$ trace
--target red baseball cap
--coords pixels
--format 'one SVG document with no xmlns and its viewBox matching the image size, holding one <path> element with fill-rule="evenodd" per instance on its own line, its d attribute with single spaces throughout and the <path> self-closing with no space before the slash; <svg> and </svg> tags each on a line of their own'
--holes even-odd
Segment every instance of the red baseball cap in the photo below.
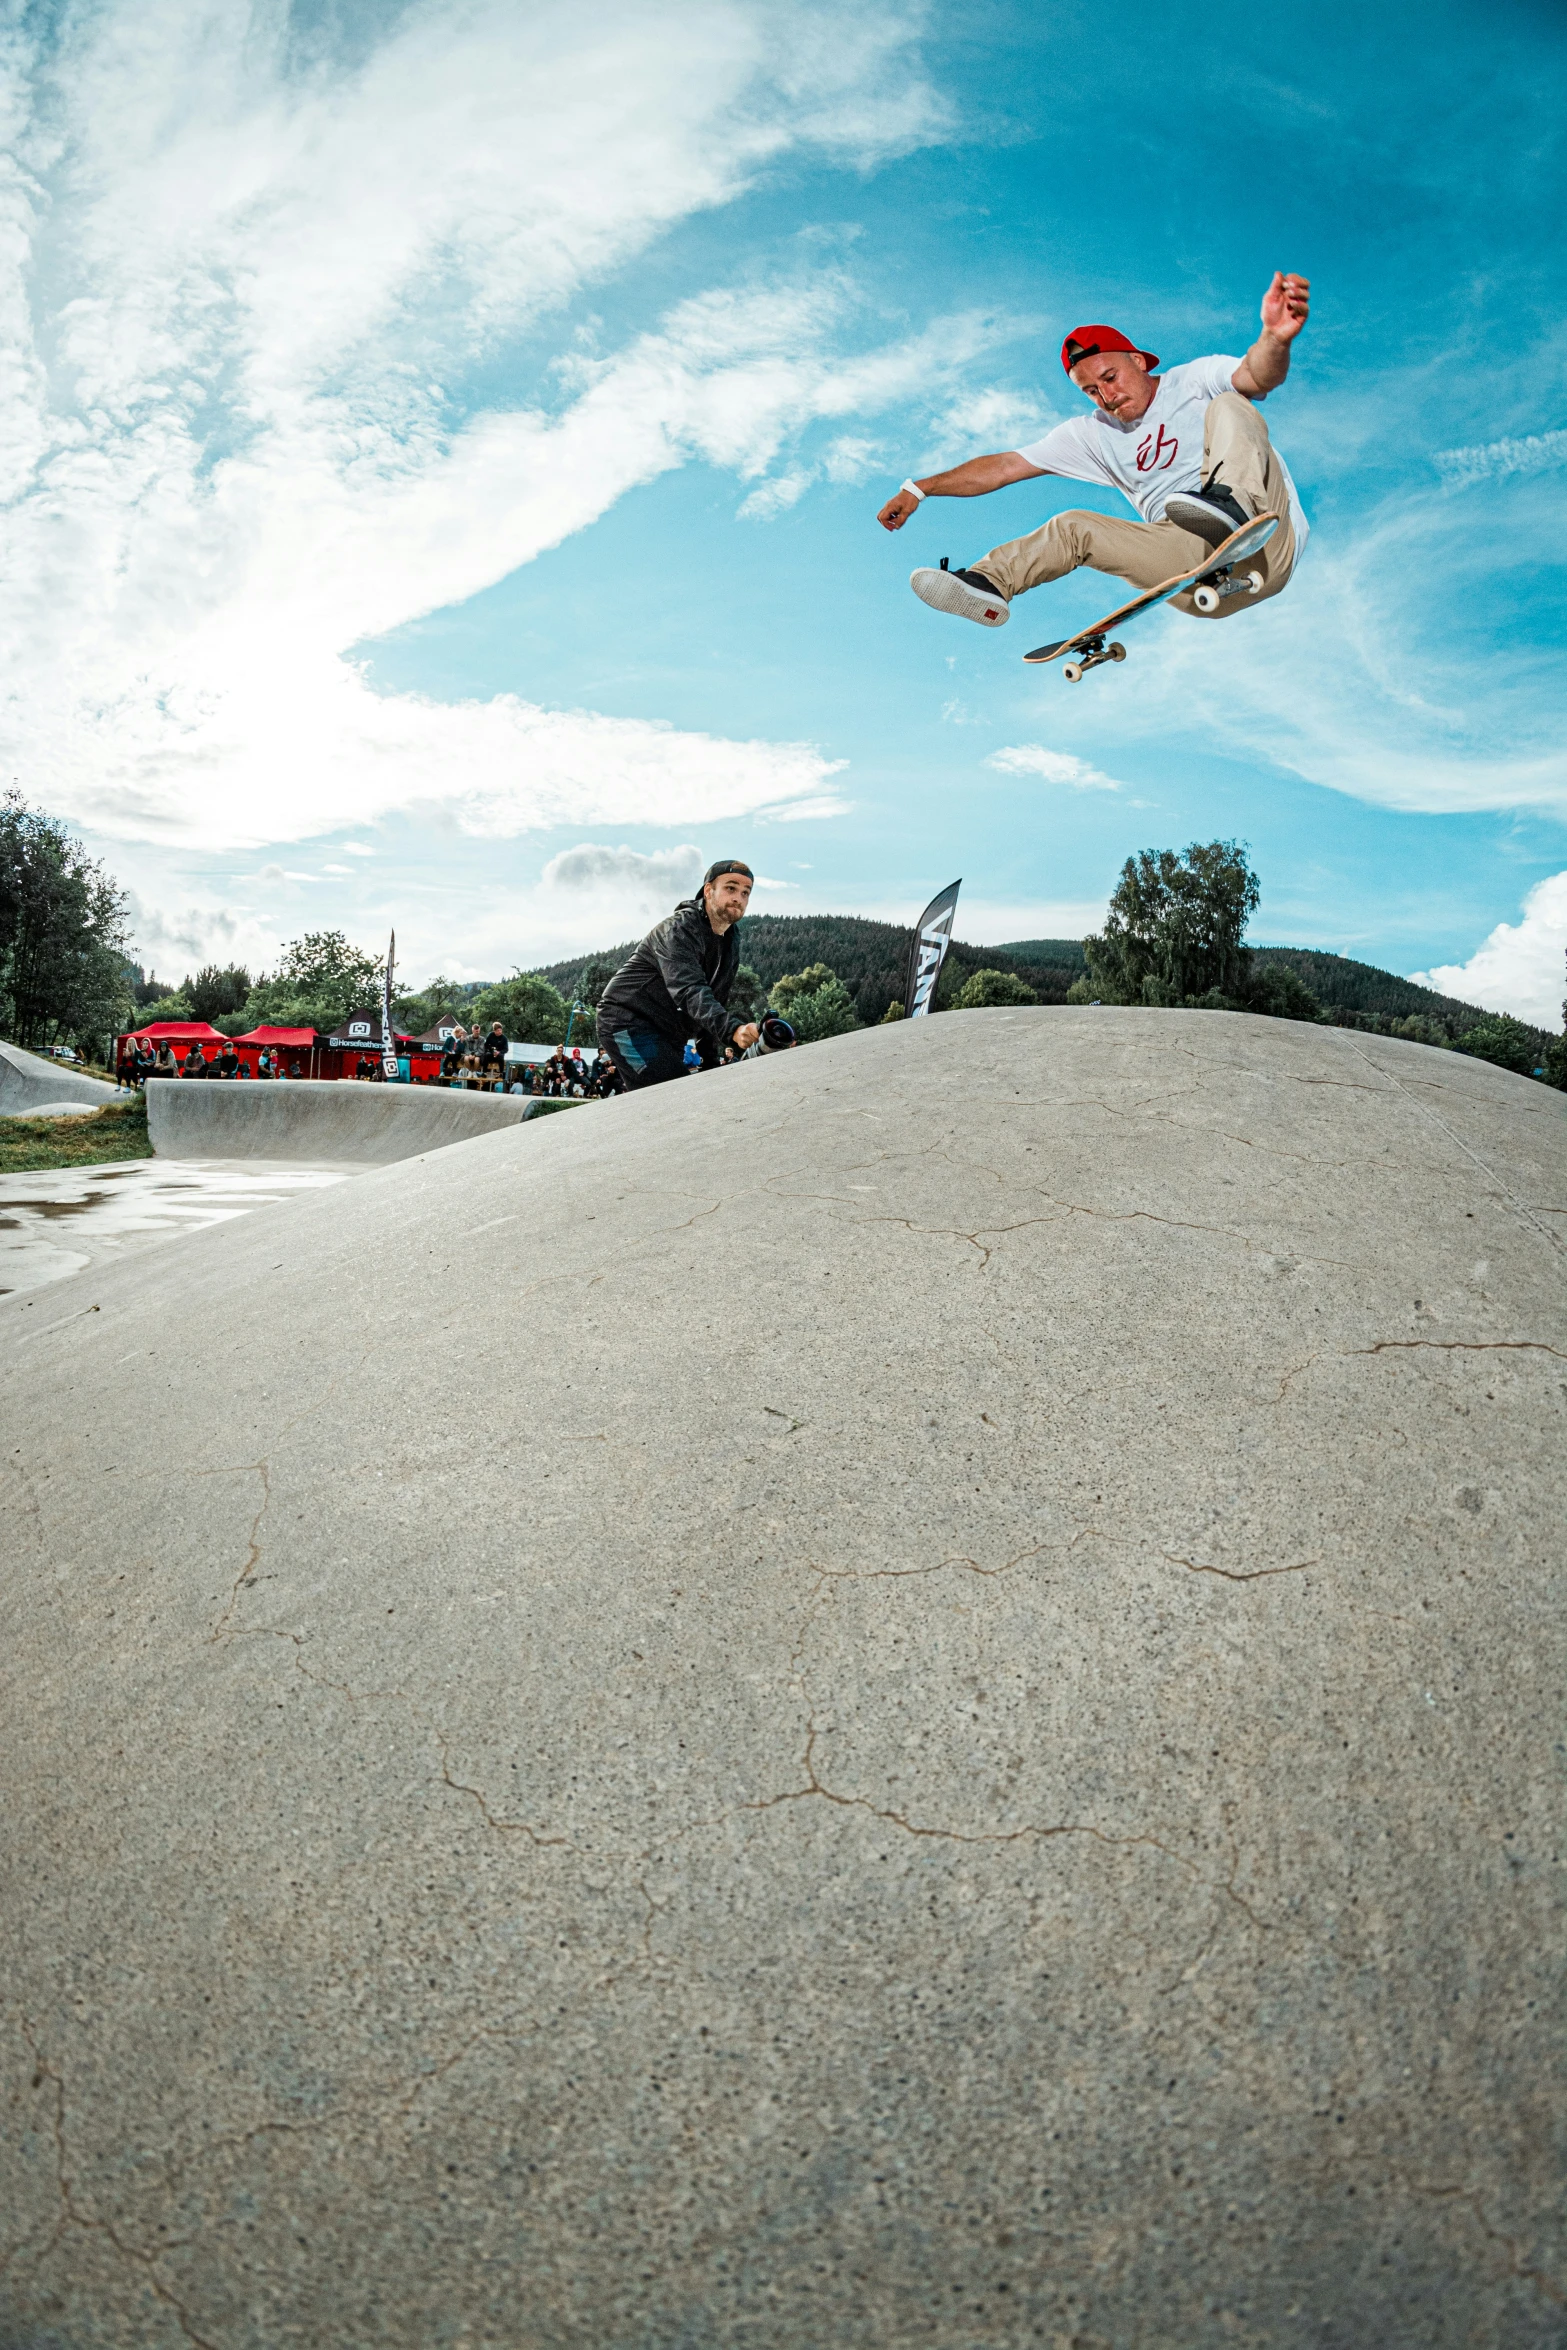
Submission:
<svg viewBox="0 0 1567 2350">
<path fill-rule="evenodd" d="M 1084 358 L 1108 352 L 1127 352 L 1141 357 L 1150 373 L 1158 368 L 1159 360 L 1155 355 L 1142 351 L 1117 330 L 1105 324 L 1087 324 L 1079 327 L 1066 337 L 1061 352 L 1063 369 L 1070 375 L 1073 366 Z"/>
</svg>

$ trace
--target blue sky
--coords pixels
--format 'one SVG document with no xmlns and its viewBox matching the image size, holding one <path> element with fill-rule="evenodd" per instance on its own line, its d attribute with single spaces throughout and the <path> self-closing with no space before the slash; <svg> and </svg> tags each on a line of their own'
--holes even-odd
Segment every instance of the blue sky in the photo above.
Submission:
<svg viewBox="0 0 1567 2350">
<path fill-rule="evenodd" d="M 144 0 L 33 15 L 8 51 L 0 475 L 8 510 L 7 767 L 33 799 L 71 818 L 133 890 L 141 951 L 168 974 L 334 925 L 373 948 L 395 921 L 406 971 L 480 977 L 631 935 L 718 853 L 756 864 L 759 909 L 909 915 L 955 872 L 965 876 L 960 933 L 983 941 L 1083 930 L 1131 851 L 1225 834 L 1249 842 L 1265 893 L 1254 935 L 1336 947 L 1556 1023 L 1567 929 L 1567 770 L 1561 677 L 1567 348 L 1558 311 L 1566 27 L 1558 7 L 1166 7 L 691 4 L 271 8 Z M 904 474 L 1029 437 L 1079 404 L 1055 354 L 1070 325 L 1107 317 L 1170 360 L 1246 348 L 1273 267 L 1311 275 L 1314 316 L 1266 419 L 1300 486 L 1314 537 L 1286 596 L 1213 630 L 1166 611 L 1128 632 L 1129 661 L 1074 688 L 1018 656 L 1115 600 L 1089 573 L 1034 593 L 996 633 L 933 615 L 906 588 L 913 562 L 965 561 L 1064 507 L 1117 501 L 1063 482 L 926 507 L 895 540 L 872 517 Z"/>
</svg>

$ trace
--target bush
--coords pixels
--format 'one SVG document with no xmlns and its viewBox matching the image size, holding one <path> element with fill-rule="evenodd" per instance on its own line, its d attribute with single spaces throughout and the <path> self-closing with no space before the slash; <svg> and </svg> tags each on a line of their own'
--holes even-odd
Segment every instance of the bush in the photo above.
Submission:
<svg viewBox="0 0 1567 2350">
<path fill-rule="evenodd" d="M 967 1009 L 1036 1004 L 1038 1000 L 1033 990 L 1013 973 L 993 968 L 980 968 L 970 975 L 957 995 L 956 1008 Z"/>
<path fill-rule="evenodd" d="M 880 1024 L 887 1024 L 894 1021 L 901 1020 L 907 1016 L 905 1004 L 900 997 L 890 1000 L 886 1011 L 881 1017 Z"/>
<path fill-rule="evenodd" d="M 1446 1026 L 1440 1021 L 1423 1014 L 1411 1014 L 1401 1019 L 1394 1019 L 1389 1026 L 1389 1034 L 1408 1040 L 1419 1042 L 1438 1049 L 1451 1049 L 1453 1040 Z"/>
<path fill-rule="evenodd" d="M 789 1021 L 802 1044 L 854 1031 L 861 1025 L 850 993 L 828 966 L 819 963 L 798 974 L 786 974 L 776 983 L 771 996 L 771 1007 Z"/>
<path fill-rule="evenodd" d="M 1539 1031 L 1509 1015 L 1499 1014 L 1477 1024 L 1456 1040 L 1455 1049 L 1462 1054 L 1483 1059 L 1519 1074 L 1530 1076 L 1541 1066 L 1544 1041 Z"/>
<path fill-rule="evenodd" d="M 1287 964 L 1251 963 L 1242 976 L 1240 1008 L 1256 1013 L 1279 1018 L 1315 1022 L 1323 1018 L 1321 1003 L 1313 992 Z"/>
</svg>

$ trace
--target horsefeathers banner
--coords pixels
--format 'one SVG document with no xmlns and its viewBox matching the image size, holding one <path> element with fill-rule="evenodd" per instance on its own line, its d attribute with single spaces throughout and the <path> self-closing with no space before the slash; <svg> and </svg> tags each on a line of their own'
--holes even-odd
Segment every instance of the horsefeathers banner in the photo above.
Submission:
<svg viewBox="0 0 1567 2350">
<path fill-rule="evenodd" d="M 907 1014 L 911 1017 L 930 1012 L 935 990 L 950 942 L 961 879 L 947 886 L 927 907 L 917 926 L 911 944 L 904 1000 Z"/>
<path fill-rule="evenodd" d="M 383 976 L 382 1003 L 382 1060 L 383 1074 L 386 1080 L 395 1082 L 398 1076 L 397 1048 L 392 1019 L 392 991 L 395 962 L 395 930 L 390 934 L 388 955 Z"/>
</svg>

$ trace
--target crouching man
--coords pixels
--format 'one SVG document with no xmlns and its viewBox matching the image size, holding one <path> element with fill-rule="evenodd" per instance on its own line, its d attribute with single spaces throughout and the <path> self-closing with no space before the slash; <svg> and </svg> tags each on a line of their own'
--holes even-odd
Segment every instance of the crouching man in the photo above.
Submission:
<svg viewBox="0 0 1567 2350">
<path fill-rule="evenodd" d="M 730 1043 L 742 1051 L 758 1037 L 756 1023 L 735 1021 L 726 1009 L 740 963 L 736 926 L 746 910 L 755 877 L 744 863 L 730 858 L 711 865 L 699 893 L 657 924 L 610 980 L 597 1010 L 597 1040 L 628 1088 L 641 1088 L 686 1075 L 684 1047 L 694 1036 L 703 1067 L 715 1066 Z"/>
</svg>

